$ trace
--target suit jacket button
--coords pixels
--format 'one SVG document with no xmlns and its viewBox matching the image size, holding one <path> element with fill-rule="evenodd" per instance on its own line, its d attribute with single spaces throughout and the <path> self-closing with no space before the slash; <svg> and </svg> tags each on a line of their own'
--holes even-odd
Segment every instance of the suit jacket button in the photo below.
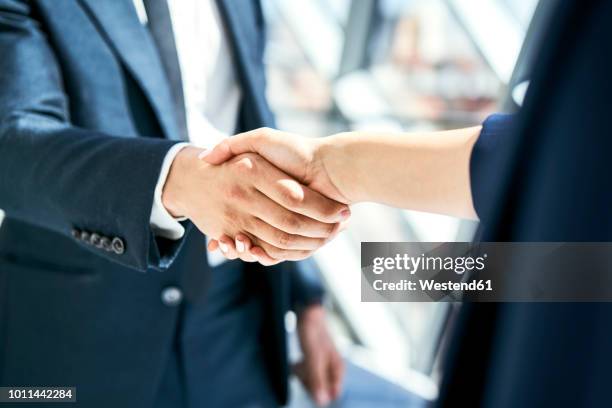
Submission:
<svg viewBox="0 0 612 408">
<path fill-rule="evenodd" d="M 161 293 L 161 299 L 163 304 L 167 306 L 176 306 L 180 304 L 183 298 L 183 294 L 181 290 L 177 287 L 174 286 L 170 286 L 163 289 Z"/>
<path fill-rule="evenodd" d="M 120 255 L 124 253 L 125 251 L 125 246 L 124 241 L 120 238 L 116 237 L 112 239 L 111 245 L 112 249 L 115 254 Z"/>
<path fill-rule="evenodd" d="M 90 233 L 86 231 L 81 231 L 80 234 L 80 239 L 86 243 L 89 243 Z"/>
<path fill-rule="evenodd" d="M 71 232 L 72 237 L 78 240 L 80 237 L 81 231 L 79 229 L 75 228 L 73 228 Z"/>
<path fill-rule="evenodd" d="M 100 248 L 108 252 L 110 252 L 114 249 L 112 249 L 111 240 L 107 237 L 101 237 L 100 242 Z"/>
<path fill-rule="evenodd" d="M 100 235 L 96 233 L 92 233 L 90 236 L 89 241 L 91 244 L 98 248 L 102 247 L 101 246 L 101 237 Z"/>
</svg>

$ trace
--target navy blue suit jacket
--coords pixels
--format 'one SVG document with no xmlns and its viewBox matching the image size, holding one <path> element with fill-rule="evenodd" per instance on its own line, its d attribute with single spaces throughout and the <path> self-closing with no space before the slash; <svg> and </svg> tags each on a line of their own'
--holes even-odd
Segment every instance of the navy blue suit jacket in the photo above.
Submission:
<svg viewBox="0 0 612 408">
<path fill-rule="evenodd" d="M 608 0 L 558 0 L 540 50 L 523 108 L 516 116 L 495 116 L 486 121 L 473 153 L 471 166 L 474 201 L 483 226 L 482 240 L 508 242 L 612 242 L 612 175 L 610 122 L 612 86 L 610 75 L 612 71 L 612 3 Z M 612 364 L 612 304 L 594 303 L 536 303 L 464 304 L 458 320 L 457 329 L 451 338 L 439 406 L 520 407 L 563 406 L 574 407 L 610 406 L 610 368 Z M 508 268 L 508 278 L 512 278 L 512 269 Z"/>
<path fill-rule="evenodd" d="M 150 34 L 139 22 L 131 0 L 0 0 L 0 206 L 7 214 L 0 232 L 0 385 L 77 385 L 80 400 L 91 406 L 149 406 L 168 355 L 177 320 L 177 310 L 162 305 L 159 292 L 167 285 L 183 285 L 194 305 L 204 300 L 201 277 L 208 273 L 204 236 L 190 225 L 184 238 L 175 242 L 154 238 L 149 223 L 154 189 L 165 154 L 178 138 L 177 119 L 172 107 L 171 92 Z M 219 7 L 230 36 L 243 97 L 239 125 L 240 131 L 274 124 L 264 93 L 264 23 L 258 1 L 219 0 Z M 285 347 L 284 314 L 292 304 L 315 302 L 323 294 L 319 281 L 301 273 L 292 262 L 276 268 L 252 267 L 264 283 L 266 360 L 279 402 L 286 400 L 287 365 Z"/>
</svg>

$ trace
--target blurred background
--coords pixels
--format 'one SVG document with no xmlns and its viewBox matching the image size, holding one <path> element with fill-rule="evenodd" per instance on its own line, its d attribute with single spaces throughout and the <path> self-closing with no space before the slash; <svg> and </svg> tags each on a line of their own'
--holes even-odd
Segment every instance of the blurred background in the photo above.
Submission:
<svg viewBox="0 0 612 408">
<path fill-rule="evenodd" d="M 525 36 L 538 1 L 534 0 L 262 0 L 268 29 L 266 56 L 269 100 L 276 114 L 278 128 L 313 137 L 321 137 L 347 130 L 374 129 L 412 132 L 449 129 L 479 124 L 486 116 L 501 109 L 510 96 L 509 87 Z M 368 241 L 470 241 L 477 226 L 475 222 L 437 215 L 398 210 L 374 204 L 361 204 L 354 207 L 350 229 L 316 255 L 309 267 L 319 270 L 328 288 L 330 319 L 336 341 L 349 363 L 346 390 L 341 406 L 388 407 L 418 406 L 436 398 L 440 376 L 438 364 L 443 353 L 445 335 L 452 323 L 454 305 L 446 303 L 360 303 L 360 242 Z M 292 407 L 311 406 L 295 380 Z M 295 330 L 295 315 L 287 315 L 287 328 L 290 333 Z M 299 348 L 291 335 L 294 358 L 299 359 Z"/>
<path fill-rule="evenodd" d="M 276 115 L 279 128 L 313 137 L 321 137 L 347 130 L 372 129 L 413 132 L 447 129 L 477 125 L 489 114 L 496 111 L 521 88 L 510 87 L 519 54 L 538 0 L 262 0 L 268 31 L 266 58 L 269 100 Z M 439 362 L 444 349 L 445 334 L 452 325 L 453 310 L 457 305 L 445 303 L 364 303 L 360 302 L 360 242 L 368 241 L 470 241 L 477 223 L 437 215 L 392 209 L 374 204 L 361 204 L 354 207 L 351 227 L 316 255 L 306 267 L 319 270 L 328 289 L 328 310 L 335 340 L 349 364 L 343 399 L 338 405 L 345 407 L 408 407 L 421 406 L 436 398 L 440 376 Z M 296 316 L 289 314 L 285 322 L 291 338 L 290 349 L 294 359 L 300 358 L 295 334 Z M 298 383 L 294 379 L 292 407 L 309 407 L 310 403 Z"/>
</svg>

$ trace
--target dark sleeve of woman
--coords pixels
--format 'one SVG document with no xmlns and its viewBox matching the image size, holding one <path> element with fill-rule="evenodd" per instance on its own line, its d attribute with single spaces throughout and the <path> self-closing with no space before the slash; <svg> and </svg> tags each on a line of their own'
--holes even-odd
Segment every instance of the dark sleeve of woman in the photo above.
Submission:
<svg viewBox="0 0 612 408">
<path fill-rule="evenodd" d="M 486 119 L 483 125 L 481 133 L 473 148 L 470 163 L 470 171 L 472 198 L 475 210 L 482 222 L 486 224 L 490 210 L 494 204 L 494 200 L 496 196 L 496 190 L 501 181 L 500 166 L 500 160 L 504 160 L 507 156 L 507 150 L 512 144 L 512 140 L 515 136 L 514 126 L 516 114 L 494 114 Z"/>
</svg>

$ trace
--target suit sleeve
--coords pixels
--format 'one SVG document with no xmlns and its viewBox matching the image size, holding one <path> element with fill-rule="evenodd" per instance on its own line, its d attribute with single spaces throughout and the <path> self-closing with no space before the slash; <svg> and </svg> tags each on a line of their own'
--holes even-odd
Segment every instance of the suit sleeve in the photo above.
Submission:
<svg viewBox="0 0 612 408">
<path fill-rule="evenodd" d="M 165 155 L 175 142 L 150 138 L 130 138 L 104 134 L 72 126 L 70 122 L 68 106 L 57 61 L 37 21 L 30 16 L 29 2 L 0 1 L 0 207 L 10 216 L 70 236 L 91 251 L 127 266 L 143 271 L 150 267 L 166 267 L 178 249 L 178 245 L 165 245 L 170 251 L 163 251 L 153 236 L 149 223 L 155 187 Z M 123 247 L 116 251 L 110 250 L 108 246 L 92 245 L 79 237 L 78 230 L 117 240 Z"/>
<path fill-rule="evenodd" d="M 319 304 L 323 302 L 323 298 L 325 294 L 325 290 L 321 279 L 319 267 L 313 259 L 310 258 L 303 261 L 287 263 L 290 268 L 289 272 L 290 282 L 290 297 L 291 307 L 294 311 L 299 312 L 306 307 L 315 304 Z"/>
<path fill-rule="evenodd" d="M 482 222 L 486 222 L 488 210 L 493 195 L 493 191 L 500 181 L 500 173 L 498 170 L 499 162 L 503 157 L 512 139 L 514 132 L 514 126 L 516 114 L 494 114 L 486 119 L 482 126 L 481 134 L 474 146 L 470 160 L 470 181 L 473 201 L 475 210 Z"/>
</svg>

